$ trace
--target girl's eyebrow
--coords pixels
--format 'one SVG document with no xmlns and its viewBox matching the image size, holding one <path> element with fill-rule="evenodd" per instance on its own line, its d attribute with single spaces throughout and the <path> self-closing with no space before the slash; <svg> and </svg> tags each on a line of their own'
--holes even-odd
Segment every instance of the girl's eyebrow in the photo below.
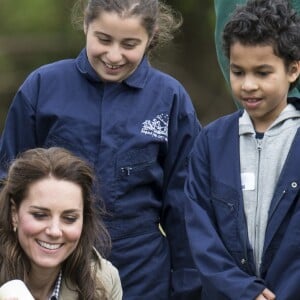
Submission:
<svg viewBox="0 0 300 300">
<path fill-rule="evenodd" d="M 124 41 L 127 42 L 131 41 L 136 42 L 141 42 L 141 40 L 137 38 L 125 38 Z"/>
<path fill-rule="evenodd" d="M 94 31 L 94 34 L 97 35 L 104 35 L 110 37 L 110 35 L 106 33 L 99 31 Z"/>
<path fill-rule="evenodd" d="M 97 36 L 102 36 L 100 35 L 111 38 L 111 35 L 105 33 L 100 31 L 96 31 L 93 33 Z M 129 38 L 124 38 L 124 42 L 125 40 L 126 42 L 131 41 L 140 42 L 140 39 L 132 37 L 127 37 Z"/>
</svg>

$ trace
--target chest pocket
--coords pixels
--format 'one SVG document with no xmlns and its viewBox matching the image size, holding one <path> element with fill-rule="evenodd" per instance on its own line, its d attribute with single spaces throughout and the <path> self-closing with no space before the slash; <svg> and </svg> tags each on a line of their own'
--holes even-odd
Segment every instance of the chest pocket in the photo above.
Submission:
<svg viewBox="0 0 300 300">
<path fill-rule="evenodd" d="M 212 190 L 212 197 L 211 197 L 214 215 L 217 228 L 219 234 L 222 239 L 228 250 L 234 251 L 239 249 L 239 219 L 238 221 L 239 210 L 238 193 L 234 190 L 230 188 L 219 182 L 213 184 L 214 188 Z"/>
<path fill-rule="evenodd" d="M 57 135 L 50 135 L 46 140 L 43 146 L 44 147 L 48 148 L 53 147 L 61 147 L 73 153 L 73 154 L 86 160 L 91 164 L 93 165 L 95 158 L 95 154 L 86 150 L 82 145 L 81 143 L 75 143 Z"/>
<path fill-rule="evenodd" d="M 129 191 L 138 186 L 142 186 L 156 184 L 161 185 L 163 178 L 163 172 L 162 167 L 159 162 L 159 145 L 155 144 L 142 148 L 134 149 L 127 152 L 117 155 L 116 166 L 116 177 L 118 184 L 119 191 L 118 192 L 118 196 Z"/>
</svg>

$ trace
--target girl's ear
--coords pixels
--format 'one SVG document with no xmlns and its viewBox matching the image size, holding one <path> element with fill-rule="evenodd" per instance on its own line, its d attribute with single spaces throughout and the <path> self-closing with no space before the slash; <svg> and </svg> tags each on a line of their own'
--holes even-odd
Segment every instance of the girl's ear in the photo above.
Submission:
<svg viewBox="0 0 300 300">
<path fill-rule="evenodd" d="M 153 32 L 152 36 L 150 36 L 148 41 L 146 49 L 149 49 L 147 50 L 154 48 L 156 46 L 158 38 L 158 33 L 159 29 L 157 25 Z"/>
<path fill-rule="evenodd" d="M 295 61 L 291 63 L 288 69 L 288 71 L 290 79 L 290 83 L 294 82 L 295 81 L 296 81 L 300 74 L 300 61 Z"/>
<path fill-rule="evenodd" d="M 13 229 L 15 232 L 18 226 L 18 221 L 17 208 L 15 203 L 13 199 L 9 200 L 11 201 L 11 219 L 12 223 Z"/>
</svg>

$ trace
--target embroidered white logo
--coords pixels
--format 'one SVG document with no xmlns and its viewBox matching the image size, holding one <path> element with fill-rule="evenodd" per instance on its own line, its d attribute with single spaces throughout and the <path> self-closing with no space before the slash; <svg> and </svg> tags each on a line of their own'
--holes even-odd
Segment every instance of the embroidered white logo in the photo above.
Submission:
<svg viewBox="0 0 300 300">
<path fill-rule="evenodd" d="M 168 126 L 169 118 L 168 114 L 163 114 L 163 113 L 159 115 L 158 115 L 151 121 L 152 120 L 147 120 L 143 122 L 143 126 L 141 130 L 141 133 L 143 133 L 147 135 L 150 135 L 156 138 L 166 141 L 168 141 Z"/>
</svg>

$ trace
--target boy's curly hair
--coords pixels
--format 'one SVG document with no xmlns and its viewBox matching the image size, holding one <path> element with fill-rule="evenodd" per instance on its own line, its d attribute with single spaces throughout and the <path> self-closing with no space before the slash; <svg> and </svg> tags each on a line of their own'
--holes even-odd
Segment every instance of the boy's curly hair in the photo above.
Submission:
<svg viewBox="0 0 300 300">
<path fill-rule="evenodd" d="M 288 0 L 250 0 L 244 5 L 239 5 L 231 16 L 224 28 L 223 33 L 223 50 L 228 59 L 230 56 L 230 48 L 234 42 L 239 42 L 244 45 L 272 45 L 275 55 L 283 59 L 286 67 L 292 62 L 300 60 L 300 17 L 291 6 Z M 297 83 L 294 81 L 293 86 Z"/>
</svg>

